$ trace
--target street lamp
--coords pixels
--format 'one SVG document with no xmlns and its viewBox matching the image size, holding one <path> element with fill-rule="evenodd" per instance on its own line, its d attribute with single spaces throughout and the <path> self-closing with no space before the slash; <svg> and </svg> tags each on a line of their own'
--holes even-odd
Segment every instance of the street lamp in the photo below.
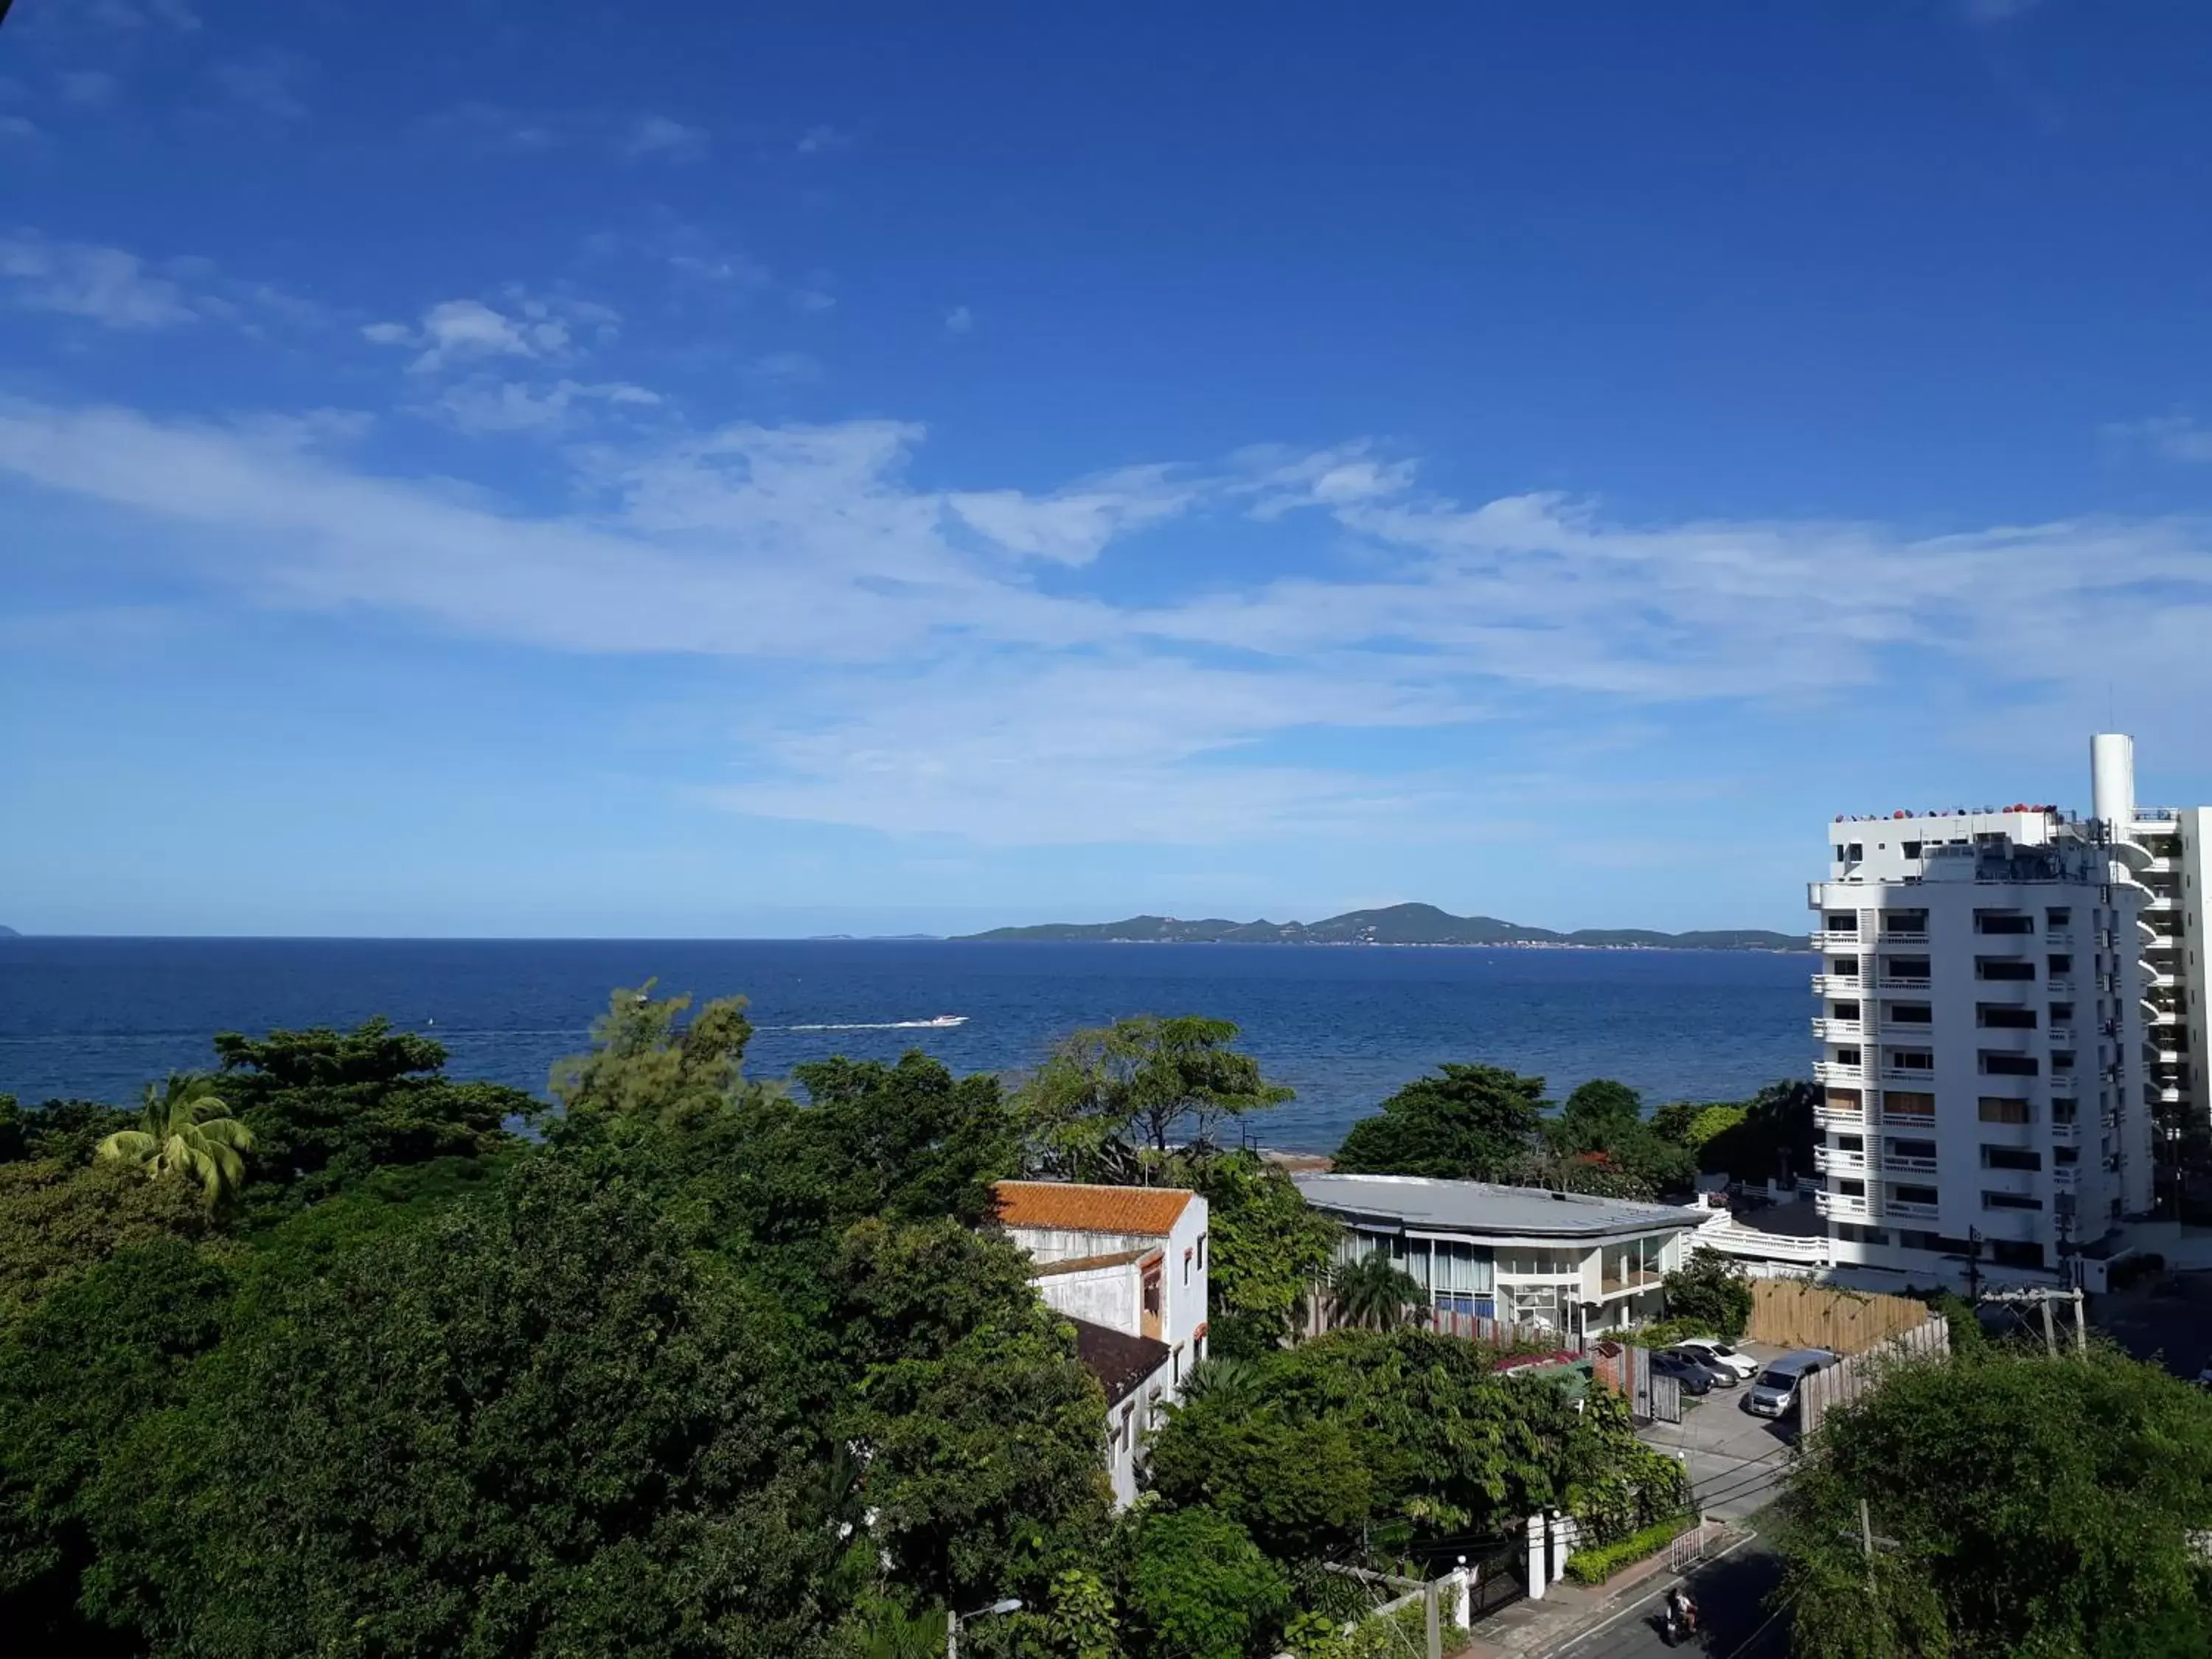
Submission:
<svg viewBox="0 0 2212 1659">
<path fill-rule="evenodd" d="M 1012 1613 L 1021 1610 L 1024 1603 L 1018 1598 L 1006 1598 L 965 1615 L 949 1611 L 946 1639 L 946 1659 L 958 1659 L 960 1631 L 963 1620 Z"/>
</svg>

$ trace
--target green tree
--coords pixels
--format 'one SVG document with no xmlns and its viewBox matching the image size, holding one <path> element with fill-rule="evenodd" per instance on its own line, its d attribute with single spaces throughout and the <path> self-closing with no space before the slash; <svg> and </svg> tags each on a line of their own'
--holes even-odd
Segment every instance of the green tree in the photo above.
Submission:
<svg viewBox="0 0 2212 1659">
<path fill-rule="evenodd" d="M 98 1143 L 113 1132 L 134 1126 L 137 1115 L 128 1110 L 84 1100 L 51 1100 L 35 1109 L 21 1107 L 12 1095 L 0 1094 L 0 1164 L 21 1162 L 52 1162 L 75 1166 L 89 1161 Z"/>
<path fill-rule="evenodd" d="M 433 1040 L 393 1030 L 386 1020 L 376 1018 L 345 1033 L 325 1027 L 273 1030 L 258 1038 L 227 1031 L 213 1040 L 223 1068 L 221 1091 L 256 1139 L 258 1171 L 248 1196 L 253 1218 L 263 1224 L 355 1187 L 380 1170 L 489 1159 L 511 1153 L 523 1144 L 503 1126 L 538 1113 L 540 1104 L 518 1090 L 445 1077 L 446 1050 Z"/>
<path fill-rule="evenodd" d="M 2212 1400 L 2160 1370 L 2102 1348 L 2087 1362 L 1996 1353 L 1970 1364 L 1925 1363 L 1893 1367 L 1880 1389 L 1830 1415 L 1808 1446 L 1790 1484 L 1784 1547 L 1796 1651 L 1812 1659 L 1869 1659 L 1898 1653 L 2039 1655 L 2205 1654 L 2212 1620 L 2212 1574 L 2197 1540 L 2212 1524 Z M 1868 1559 L 1859 1546 L 1861 1501 L 1884 1544 Z"/>
<path fill-rule="evenodd" d="M 713 1259 L 690 1253 L 638 1188 L 540 1156 L 524 1161 L 496 1194 L 351 1249 L 319 1275 L 281 1275 L 242 1304 L 236 1328 L 173 1406 L 143 1415 L 106 1459 L 89 1519 L 101 1559 L 88 1585 L 94 1613 L 138 1632 L 155 1653 L 220 1652 L 246 1659 L 310 1652 L 813 1655 L 825 1651 L 824 1595 L 845 1551 L 818 1496 L 825 1451 L 788 1364 L 797 1336 L 787 1315 Z"/>
<path fill-rule="evenodd" d="M 1343 1424 L 1328 1419 L 1294 1422 L 1266 1406 L 1218 1395 L 1187 1401 L 1170 1413 L 1171 1430 L 1159 1433 L 1147 1468 L 1151 1486 L 1178 1508 L 1207 1506 L 1238 1522 L 1278 1560 L 1314 1559 L 1354 1539 L 1373 1514 L 1372 1480 Z"/>
<path fill-rule="evenodd" d="M 1051 1584 L 1048 1638 L 1054 1659 L 1121 1659 L 1120 1625 L 1111 1589 L 1097 1572 L 1084 1567 L 1068 1567 L 1055 1574 Z"/>
<path fill-rule="evenodd" d="M 1427 1307 L 1427 1294 L 1415 1279 L 1381 1254 L 1371 1254 L 1339 1263 L 1329 1276 L 1328 1287 L 1338 1322 L 1361 1328 L 1389 1330 L 1406 1322 L 1408 1310 Z"/>
<path fill-rule="evenodd" d="M 252 1131 L 232 1115 L 209 1078 L 173 1073 L 163 1088 L 148 1084 L 137 1127 L 115 1131 L 98 1144 L 97 1156 L 143 1170 L 156 1178 L 177 1174 L 198 1182 L 209 1208 L 237 1194 L 246 1181 L 244 1154 L 254 1149 Z"/>
<path fill-rule="evenodd" d="M 1290 1607 L 1288 1581 L 1235 1521 L 1200 1507 L 1143 1516 L 1137 1523 L 1126 1592 L 1130 1619 L 1142 1634 L 1152 1659 L 1239 1659 L 1261 1652 Z"/>
<path fill-rule="evenodd" d="M 21 1651 L 122 1654 L 138 1650 L 125 1635 L 84 1620 L 77 1609 L 84 1575 L 95 1563 L 83 1504 L 107 1450 L 131 1424 L 176 1396 L 190 1362 L 216 1345 L 234 1282 L 228 1269 L 179 1238 L 159 1237 L 86 1267 L 12 1326 L 0 1329 L 0 1627 L 13 1632 Z M 181 1184 L 161 1184 L 191 1214 L 201 1209 Z M 119 1170 L 80 1172 L 71 1176 L 129 1178 Z M 148 1183 L 129 1177 L 131 1193 L 143 1193 Z"/>
<path fill-rule="evenodd" d="M 1581 1084 L 1569 1096 L 1556 1117 L 1547 1127 L 1556 1145 L 1569 1152 L 1606 1151 L 1641 1127 L 1641 1099 L 1637 1091 L 1614 1080 L 1600 1079 Z"/>
<path fill-rule="evenodd" d="M 1768 1085 L 1744 1104 L 1742 1121 L 1717 1131 L 1698 1150 L 1699 1168 L 1709 1173 L 1724 1173 L 1739 1179 L 1763 1182 L 1810 1171 L 1814 1148 L 1819 1139 L 1813 1114 L 1820 1091 L 1810 1082 L 1788 1081 Z"/>
<path fill-rule="evenodd" d="M 92 1270 L 118 1253 L 170 1238 L 200 1239 L 216 1232 L 218 1225 L 195 1190 L 185 1182 L 149 1182 L 135 1168 L 104 1160 L 76 1169 L 54 1162 L 0 1164 L 0 1326 L 53 1291 Z"/>
<path fill-rule="evenodd" d="M 1746 1120 L 1748 1109 L 1741 1104 L 1725 1103 L 1672 1102 L 1656 1109 L 1648 1121 L 1653 1134 L 1693 1154 L 1718 1135 L 1737 1127 Z"/>
<path fill-rule="evenodd" d="M 1208 1202 L 1210 1241 L 1208 1267 L 1208 1352 L 1226 1358 L 1260 1354 L 1291 1338 L 1311 1288 L 1324 1278 L 1342 1228 L 1335 1220 L 1308 1205 L 1284 1168 L 1240 1148 L 1194 1162 L 1186 1178 Z"/>
<path fill-rule="evenodd" d="M 653 981 L 639 988 L 618 988 L 611 995 L 608 1012 L 593 1023 L 590 1052 L 560 1062 L 552 1071 L 550 1091 L 569 1113 L 652 1117 L 665 1125 L 696 1124 L 730 1110 L 744 1087 L 741 1066 L 753 1028 L 744 1016 L 745 998 L 735 997 L 709 1001 L 687 1023 L 678 1024 L 692 1001 L 689 995 L 653 1000 Z"/>
<path fill-rule="evenodd" d="M 1294 1091 L 1266 1080 L 1255 1060 L 1232 1048 L 1239 1028 L 1230 1021 L 1194 1016 L 1139 1017 L 1074 1033 L 1059 1043 L 1022 1092 L 1038 1161 L 1049 1170 L 1088 1180 L 1133 1169 L 1143 1152 L 1164 1156 L 1174 1143 L 1209 1147 L 1224 1124 L 1288 1101 Z"/>
<path fill-rule="evenodd" d="M 1693 1249 L 1681 1267 L 1666 1274 L 1661 1281 L 1666 1316 L 1669 1321 L 1692 1321 L 1706 1324 L 1712 1334 L 1731 1340 L 1741 1335 L 1749 1322 L 1753 1306 L 1753 1294 L 1747 1274 L 1741 1264 L 1712 1251 Z"/>
<path fill-rule="evenodd" d="M 1382 1102 L 1377 1114 L 1355 1122 L 1335 1154 L 1334 1167 L 1341 1171 L 1492 1181 L 1510 1180 L 1535 1140 L 1545 1108 L 1543 1079 L 1486 1065 L 1446 1063 L 1437 1076 L 1417 1079 Z"/>
</svg>

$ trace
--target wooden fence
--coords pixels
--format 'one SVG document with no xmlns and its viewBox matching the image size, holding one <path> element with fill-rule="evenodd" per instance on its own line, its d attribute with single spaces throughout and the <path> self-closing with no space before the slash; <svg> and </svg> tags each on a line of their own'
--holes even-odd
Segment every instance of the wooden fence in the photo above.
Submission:
<svg viewBox="0 0 2212 1659">
<path fill-rule="evenodd" d="M 1903 1332 L 1919 1327 L 1929 1318 L 1928 1307 L 1916 1300 L 1883 1294 L 1855 1292 L 1796 1279 L 1767 1278 L 1751 1281 L 1753 1305 L 1747 1334 L 1751 1340 L 1790 1349 L 1820 1348 L 1847 1355 L 1863 1352 Z"/>
<path fill-rule="evenodd" d="M 1807 1436 L 1815 1431 L 1827 1411 L 1854 1401 L 1878 1385 L 1884 1368 L 1905 1359 L 1941 1359 L 1950 1353 L 1948 1323 L 1941 1316 L 1927 1317 L 1923 1308 L 1923 1323 L 1895 1334 L 1877 1346 L 1807 1377 L 1799 1386 L 1798 1399 L 1801 1430 Z"/>
</svg>

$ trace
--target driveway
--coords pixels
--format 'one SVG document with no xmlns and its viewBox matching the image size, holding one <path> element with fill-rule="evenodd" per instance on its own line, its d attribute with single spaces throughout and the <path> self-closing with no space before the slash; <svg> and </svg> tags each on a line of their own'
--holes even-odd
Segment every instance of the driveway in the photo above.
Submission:
<svg viewBox="0 0 2212 1659">
<path fill-rule="evenodd" d="M 1736 1519 L 1762 1508 L 1776 1496 L 1787 1468 L 1795 1431 L 1795 1417 L 1780 1421 L 1756 1416 L 1741 1408 L 1748 1384 L 1732 1389 L 1717 1388 L 1694 1402 L 1685 1395 L 1683 1420 L 1679 1424 L 1654 1423 L 1638 1431 L 1646 1443 L 1679 1457 L 1685 1462 L 1702 1513 L 1720 1519 Z M 1779 1357 L 1785 1349 L 1747 1342 L 1745 1351 L 1763 1362 Z"/>
</svg>

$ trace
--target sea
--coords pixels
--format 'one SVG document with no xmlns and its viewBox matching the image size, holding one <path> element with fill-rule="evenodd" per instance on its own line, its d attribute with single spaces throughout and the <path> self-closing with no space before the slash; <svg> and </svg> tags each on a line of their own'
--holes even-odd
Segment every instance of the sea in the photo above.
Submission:
<svg viewBox="0 0 2212 1659">
<path fill-rule="evenodd" d="M 1741 1099 L 1770 1081 L 1809 1076 L 1812 957 L 1786 953 L 1454 947 L 973 943 L 909 940 L 564 941 L 0 938 L 0 1091 L 28 1103 L 64 1097 L 126 1103 L 168 1070 L 212 1066 L 214 1033 L 356 1024 L 378 1015 L 446 1045 L 451 1073 L 543 1093 L 553 1062 L 586 1046 L 589 1025 L 617 987 L 750 999 L 748 1074 L 769 1078 L 831 1054 L 888 1060 L 918 1049 L 958 1072 L 1022 1073 L 1068 1031 L 1128 1015 L 1199 1013 L 1231 1019 L 1269 1076 L 1296 1089 L 1296 1100 L 1251 1123 L 1255 1140 L 1285 1151 L 1325 1152 L 1396 1087 L 1445 1061 L 1485 1061 L 1546 1077 L 1555 1098 L 1590 1078 L 1618 1079 L 1650 1102 Z"/>
</svg>

